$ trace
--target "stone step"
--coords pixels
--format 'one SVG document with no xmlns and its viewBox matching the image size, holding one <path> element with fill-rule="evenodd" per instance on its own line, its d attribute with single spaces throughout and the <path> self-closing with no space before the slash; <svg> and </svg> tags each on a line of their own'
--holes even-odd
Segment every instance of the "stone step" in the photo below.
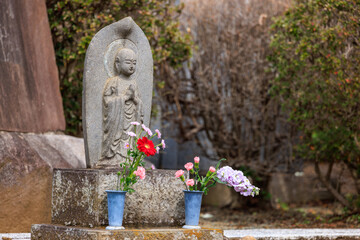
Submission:
<svg viewBox="0 0 360 240">
<path fill-rule="evenodd" d="M 252 236 L 258 240 L 273 240 L 296 239 L 304 239 L 329 240 L 336 239 L 340 240 L 356 239 L 360 239 L 360 229 L 243 229 L 241 230 L 224 230 L 224 236 L 228 238 L 233 240 L 237 239 L 241 239 L 247 236 Z M 31 233 L 0 233 L 0 239 L 9 240 L 7 239 L 18 240 L 27 240 L 31 239 Z M 155 230 L 151 230 L 154 232 Z"/>
<path fill-rule="evenodd" d="M 0 240 L 27 240 L 31 239 L 31 234 L 29 233 L 0 233 Z"/>
<path fill-rule="evenodd" d="M 306 239 L 315 240 L 330 240 L 335 239 L 340 240 L 360 239 L 360 229 L 243 229 L 241 230 L 224 230 L 224 234 L 227 238 L 232 239 L 241 239 L 246 236 L 251 236 L 258 240 L 302 240 Z"/>
<path fill-rule="evenodd" d="M 223 240 L 223 230 L 213 229 L 193 229 L 171 228 L 141 229 L 110 230 L 105 230 L 105 228 L 93 228 L 73 227 L 69 227 L 58 225 L 37 224 L 32 226 L 31 233 L 31 240 L 57 239 L 66 240 L 82 240 L 86 239 L 97 240 L 121 240 L 126 239 L 133 240 L 143 240 L 178 239 L 207 240 Z"/>
</svg>

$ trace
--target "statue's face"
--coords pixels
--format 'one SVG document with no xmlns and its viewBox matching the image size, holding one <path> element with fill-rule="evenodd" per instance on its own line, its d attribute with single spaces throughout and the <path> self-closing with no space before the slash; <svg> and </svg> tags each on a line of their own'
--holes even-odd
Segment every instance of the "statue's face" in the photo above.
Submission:
<svg viewBox="0 0 360 240">
<path fill-rule="evenodd" d="M 130 49 L 123 49 L 121 50 L 120 50 L 116 57 L 115 64 L 116 68 L 118 72 L 123 74 L 127 76 L 129 76 L 133 74 L 135 72 L 137 59 L 136 58 L 136 54 Z"/>
</svg>

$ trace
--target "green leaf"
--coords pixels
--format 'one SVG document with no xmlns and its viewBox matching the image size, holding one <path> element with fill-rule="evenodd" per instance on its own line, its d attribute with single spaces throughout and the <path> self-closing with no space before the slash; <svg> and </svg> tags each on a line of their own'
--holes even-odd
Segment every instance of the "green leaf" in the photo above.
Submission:
<svg viewBox="0 0 360 240">
<path fill-rule="evenodd" d="M 219 160 L 216 166 L 216 170 L 218 170 L 220 165 L 222 161 L 227 161 L 225 160 L 227 159 L 223 158 Z"/>
</svg>

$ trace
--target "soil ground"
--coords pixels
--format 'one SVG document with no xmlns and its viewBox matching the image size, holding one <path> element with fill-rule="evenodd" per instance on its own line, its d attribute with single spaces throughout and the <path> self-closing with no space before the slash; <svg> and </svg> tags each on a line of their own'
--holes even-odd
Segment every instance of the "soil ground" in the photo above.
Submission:
<svg viewBox="0 0 360 240">
<path fill-rule="evenodd" d="M 256 208 L 233 209 L 227 208 L 203 207 L 201 211 L 200 220 L 199 224 L 203 227 L 226 229 L 259 228 L 360 228 L 360 216 L 359 212 L 355 213 L 346 212 L 338 203 L 333 203 L 315 202 L 317 203 L 310 203 L 305 206 L 293 205 L 283 205 L 278 207 L 278 209 L 268 208 L 264 209 Z"/>
</svg>

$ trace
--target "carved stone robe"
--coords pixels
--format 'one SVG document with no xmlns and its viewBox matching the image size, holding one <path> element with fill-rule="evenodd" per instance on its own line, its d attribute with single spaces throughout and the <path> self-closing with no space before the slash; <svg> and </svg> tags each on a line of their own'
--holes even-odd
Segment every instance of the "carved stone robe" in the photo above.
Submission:
<svg viewBox="0 0 360 240">
<path fill-rule="evenodd" d="M 124 80 L 117 76 L 107 79 L 103 93 L 103 130 L 102 153 L 102 159 L 110 159 L 121 156 L 121 159 L 125 158 L 127 154 L 127 149 L 125 149 L 125 143 L 129 142 L 130 138 L 127 132 L 134 131 L 134 126 L 129 123 L 136 121 L 142 123 L 143 123 L 143 106 L 135 80 Z"/>
</svg>

